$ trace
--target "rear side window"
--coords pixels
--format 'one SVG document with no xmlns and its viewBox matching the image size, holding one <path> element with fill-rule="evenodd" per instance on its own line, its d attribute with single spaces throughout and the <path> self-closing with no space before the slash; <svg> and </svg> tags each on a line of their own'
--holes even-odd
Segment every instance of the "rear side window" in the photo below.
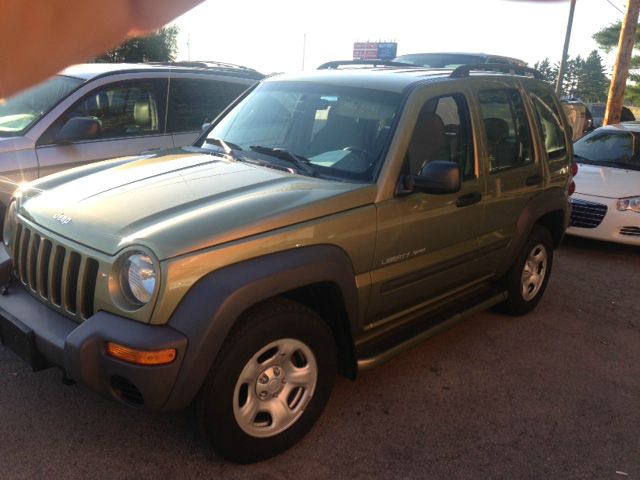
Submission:
<svg viewBox="0 0 640 480">
<path fill-rule="evenodd" d="M 216 80 L 198 79 L 183 79 L 177 78 L 170 81 L 170 87 L 167 127 L 167 133 L 173 133 L 195 131 L 201 130 L 203 124 L 211 121 L 225 108 L 246 89 L 247 85 Z"/>
<path fill-rule="evenodd" d="M 560 117 L 559 109 L 551 94 L 548 90 L 537 88 L 531 90 L 530 94 L 536 113 L 538 123 L 544 139 L 545 148 L 550 159 L 563 158 L 566 154 L 566 150 L 564 130 Z"/>
<path fill-rule="evenodd" d="M 489 90 L 479 92 L 478 96 L 485 129 L 490 166 L 490 172 L 495 173 L 508 169 L 531 164 L 533 160 L 530 130 L 522 99 L 518 91 L 509 89 L 502 90 Z"/>
</svg>

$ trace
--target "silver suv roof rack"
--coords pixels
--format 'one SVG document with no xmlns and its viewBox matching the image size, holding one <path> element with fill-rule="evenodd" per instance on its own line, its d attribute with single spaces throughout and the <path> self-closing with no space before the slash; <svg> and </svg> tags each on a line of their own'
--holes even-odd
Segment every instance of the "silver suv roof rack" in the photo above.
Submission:
<svg viewBox="0 0 640 480">
<path fill-rule="evenodd" d="M 177 67 L 198 68 L 222 71 L 238 74 L 243 74 L 260 79 L 264 78 L 264 75 L 254 69 L 240 65 L 229 63 L 208 60 L 206 61 L 184 61 L 162 62 L 147 62 L 151 65 L 158 65 L 172 67 Z"/>
</svg>

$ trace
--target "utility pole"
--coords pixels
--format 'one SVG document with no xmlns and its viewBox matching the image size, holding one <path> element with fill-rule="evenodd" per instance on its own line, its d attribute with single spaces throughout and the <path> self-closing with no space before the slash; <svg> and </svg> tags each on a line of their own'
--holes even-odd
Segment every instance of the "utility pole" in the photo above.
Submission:
<svg viewBox="0 0 640 480">
<path fill-rule="evenodd" d="M 556 86 L 556 94 L 560 97 L 562 90 L 562 84 L 565 71 L 566 67 L 566 63 L 568 56 L 568 50 L 570 39 L 571 33 L 576 0 L 571 0 L 570 10 L 563 49 L 558 75 Z"/>
<path fill-rule="evenodd" d="M 628 0 L 627 8 L 620 33 L 618 48 L 608 99 L 603 125 L 618 123 L 620 120 L 623 104 L 623 100 L 635 38 L 636 29 L 640 10 L 640 0 Z"/>
<path fill-rule="evenodd" d="M 305 66 L 306 47 L 306 39 L 307 35 L 308 34 L 304 33 L 303 38 L 302 61 L 302 70 L 304 70 Z"/>
</svg>

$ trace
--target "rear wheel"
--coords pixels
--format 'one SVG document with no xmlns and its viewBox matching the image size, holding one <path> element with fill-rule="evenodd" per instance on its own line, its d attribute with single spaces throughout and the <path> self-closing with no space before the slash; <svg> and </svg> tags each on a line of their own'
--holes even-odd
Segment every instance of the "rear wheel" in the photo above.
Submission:
<svg viewBox="0 0 640 480">
<path fill-rule="evenodd" d="M 501 305 L 501 309 L 512 315 L 523 315 L 533 310 L 540 300 L 546 288 L 551 271 L 553 260 L 553 242 L 549 231 L 544 227 L 535 225 L 527 241 L 506 277 L 508 293 L 508 299 Z"/>
<path fill-rule="evenodd" d="M 277 300 L 257 307 L 248 312 L 227 341 L 209 374 L 202 391 L 199 412 L 201 426 L 210 438 L 216 450 L 226 458 L 239 463 L 250 463 L 271 457 L 289 448 L 307 433 L 320 415 L 330 395 L 336 371 L 336 348 L 331 330 L 319 316 L 302 305 L 286 300 Z"/>
</svg>

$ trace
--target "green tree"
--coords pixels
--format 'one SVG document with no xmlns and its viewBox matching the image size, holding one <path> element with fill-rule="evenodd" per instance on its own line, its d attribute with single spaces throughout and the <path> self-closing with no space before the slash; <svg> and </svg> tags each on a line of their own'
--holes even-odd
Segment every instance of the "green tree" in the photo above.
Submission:
<svg viewBox="0 0 640 480">
<path fill-rule="evenodd" d="M 544 80 L 553 85 L 555 85 L 557 77 L 557 70 L 552 67 L 550 61 L 548 57 L 547 57 L 541 61 L 537 61 L 534 65 L 534 69 L 538 70 L 541 73 Z"/>
<path fill-rule="evenodd" d="M 601 57 L 596 50 L 593 50 L 583 63 L 580 75 L 580 98 L 585 101 L 593 103 L 606 101 L 610 82 L 605 73 L 605 69 Z"/>
<path fill-rule="evenodd" d="M 576 97 L 588 102 L 605 101 L 608 91 L 609 80 L 604 73 L 604 68 L 602 64 L 602 60 L 598 53 L 594 49 L 585 60 L 579 55 L 574 58 L 567 58 L 563 79 L 561 96 Z M 559 69 L 559 62 L 551 66 L 550 59 L 546 58 L 544 60 L 536 62 L 534 66 L 542 75 L 544 80 L 555 86 Z"/>
<path fill-rule="evenodd" d="M 162 28 L 148 37 L 137 37 L 129 40 L 118 47 L 108 51 L 102 56 L 97 59 L 101 61 L 113 63 L 120 62 L 128 62 L 132 63 L 145 62 L 167 62 L 175 60 L 177 48 L 177 36 L 180 29 L 176 26 Z"/>
<path fill-rule="evenodd" d="M 593 35 L 594 39 L 603 50 L 608 53 L 618 45 L 621 26 L 621 21 L 603 28 Z M 633 55 L 631 61 L 629 79 L 634 84 L 627 84 L 625 91 L 625 101 L 636 105 L 640 103 L 640 85 L 636 84 L 640 81 L 640 75 L 637 70 L 640 69 L 640 57 Z M 640 29 L 637 29 L 634 47 L 637 47 L 640 43 Z"/>
</svg>

